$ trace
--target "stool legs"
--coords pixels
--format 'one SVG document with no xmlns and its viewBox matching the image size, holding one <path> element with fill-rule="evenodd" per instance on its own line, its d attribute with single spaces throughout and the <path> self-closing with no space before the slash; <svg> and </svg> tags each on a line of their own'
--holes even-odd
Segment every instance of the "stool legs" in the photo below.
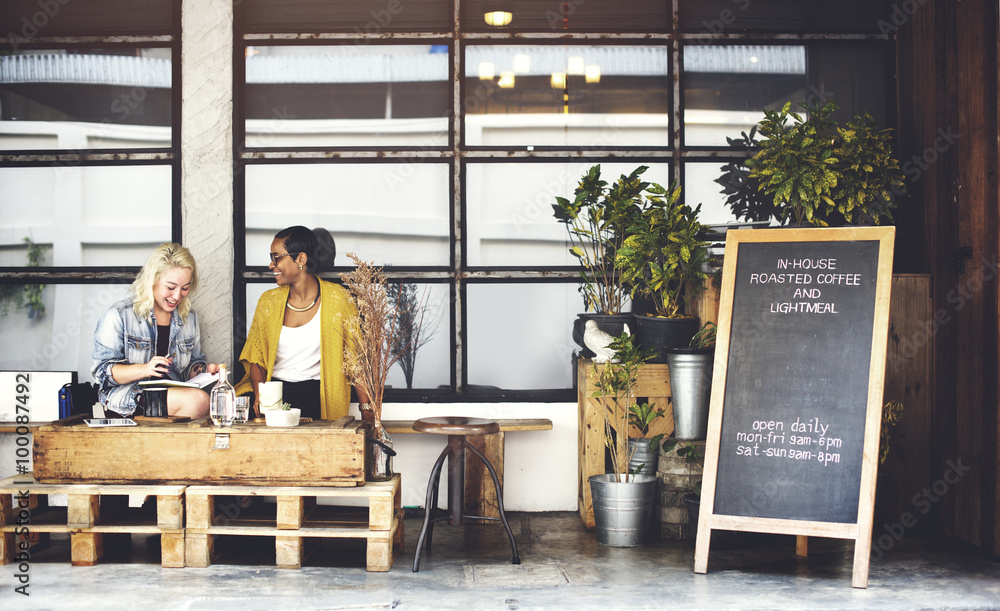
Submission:
<svg viewBox="0 0 1000 611">
<path fill-rule="evenodd" d="M 449 442 L 433 466 L 429 480 L 425 500 L 425 514 L 414 557 L 413 572 L 418 572 L 421 553 L 426 539 L 426 550 L 430 553 L 434 522 L 446 519 L 453 525 L 463 525 L 464 519 L 465 461 L 465 448 L 470 449 L 473 453 L 488 469 L 496 490 L 500 519 L 508 535 L 512 550 L 512 564 L 520 564 L 520 559 L 513 533 L 505 514 L 501 487 L 495 469 L 485 455 L 466 441 L 465 435 L 449 435 Z M 441 471 L 445 457 L 449 461 L 448 477 L 448 515 L 435 516 Z"/>
<path fill-rule="evenodd" d="M 442 452 L 432 468 L 425 497 L 425 515 L 422 527 L 417 542 L 413 566 L 413 572 L 418 572 L 421 552 L 426 537 L 431 534 L 431 538 L 427 538 L 427 548 L 430 552 L 433 528 L 433 521 L 432 517 L 437 505 L 437 493 L 442 466 L 445 459 L 449 457 L 451 449 L 450 443 Z"/>
<path fill-rule="evenodd" d="M 493 481 L 497 495 L 498 508 L 501 521 L 509 537 L 512 550 L 512 564 L 520 564 L 520 560 L 515 539 L 506 517 L 503 502 L 502 491 L 499 480 L 494 468 L 488 459 L 474 446 L 470 444 L 465 444 L 483 463 L 487 468 Z"/>
</svg>

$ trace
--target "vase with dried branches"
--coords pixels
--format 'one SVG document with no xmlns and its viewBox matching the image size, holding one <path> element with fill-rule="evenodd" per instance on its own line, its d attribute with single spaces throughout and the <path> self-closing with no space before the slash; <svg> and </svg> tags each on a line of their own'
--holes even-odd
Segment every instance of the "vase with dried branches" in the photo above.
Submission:
<svg viewBox="0 0 1000 611">
<path fill-rule="evenodd" d="M 382 409 L 385 385 L 390 369 L 410 347 L 399 339 L 404 332 L 402 321 L 412 318 L 413 313 L 409 311 L 417 303 L 392 298 L 382 269 L 362 260 L 354 253 L 347 254 L 357 267 L 350 272 L 340 275 L 357 309 L 357 313 L 344 319 L 345 345 L 343 371 L 354 386 L 370 400 L 360 407 L 371 414 L 373 422 L 370 452 L 366 452 L 366 478 L 375 482 L 392 478 L 391 458 L 394 454 L 391 439 L 382 425 Z"/>
</svg>

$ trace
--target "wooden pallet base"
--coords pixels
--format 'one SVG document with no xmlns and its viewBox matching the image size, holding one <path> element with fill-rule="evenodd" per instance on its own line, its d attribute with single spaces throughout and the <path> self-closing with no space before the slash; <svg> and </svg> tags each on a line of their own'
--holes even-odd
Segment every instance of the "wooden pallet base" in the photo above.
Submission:
<svg viewBox="0 0 1000 611">
<path fill-rule="evenodd" d="M 403 513 L 400 509 L 390 531 L 372 531 L 359 527 L 340 527 L 327 529 L 312 527 L 294 531 L 257 527 L 226 527 L 225 531 L 206 532 L 200 529 L 187 529 L 185 536 L 185 558 L 189 567 L 207 567 L 223 558 L 216 545 L 217 538 L 226 535 L 257 537 L 275 537 L 275 567 L 283 569 L 299 569 L 305 564 L 308 556 L 308 543 L 316 539 L 337 538 L 362 539 L 366 541 L 366 570 L 372 572 L 388 572 L 402 550 L 404 532 Z"/>
<path fill-rule="evenodd" d="M 277 567 L 293 569 L 301 567 L 306 557 L 306 540 L 321 538 L 364 539 L 366 543 L 366 565 L 368 571 L 388 571 L 401 550 L 403 542 L 403 513 L 401 507 L 400 477 L 396 475 L 389 482 L 370 482 L 363 486 L 353 488 L 329 487 L 197 486 L 189 487 L 186 492 L 187 506 L 187 524 L 185 542 L 185 559 L 189 567 L 208 567 L 218 558 L 215 544 L 217 536 L 230 535 L 275 538 L 275 563 Z M 339 507 L 317 504 L 317 498 L 366 498 L 369 507 Z M 234 499 L 275 496 L 275 505 L 259 503 L 244 507 Z"/>
<path fill-rule="evenodd" d="M 104 534 L 144 534 L 159 535 L 161 544 L 161 565 L 165 567 L 185 567 L 183 518 L 184 514 L 184 486 L 170 486 L 62 484 L 40 484 L 27 474 L 0 480 L 0 552 L 0 564 L 8 564 L 22 550 L 24 527 L 29 534 L 46 533 L 69 533 L 71 542 L 71 563 L 75 566 L 95 566 L 104 554 Z M 128 495 L 152 496 L 156 498 L 156 513 L 127 510 Z M 49 507 L 49 495 L 67 494 L 67 507 Z"/>
</svg>

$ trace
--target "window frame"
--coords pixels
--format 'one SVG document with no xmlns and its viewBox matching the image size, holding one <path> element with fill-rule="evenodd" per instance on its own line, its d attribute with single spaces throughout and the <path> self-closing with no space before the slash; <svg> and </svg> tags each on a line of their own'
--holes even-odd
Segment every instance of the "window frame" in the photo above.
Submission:
<svg viewBox="0 0 1000 611">
<path fill-rule="evenodd" d="M 577 266 L 471 266 L 467 264 L 468 213 L 466 192 L 467 166 L 471 163 L 539 163 L 585 159 L 594 162 L 668 163 L 671 181 L 683 179 L 687 161 L 727 162 L 747 156 L 726 146 L 686 146 L 683 142 L 682 52 L 685 45 L 797 44 L 883 41 L 889 55 L 889 66 L 894 68 L 894 41 L 872 33 L 734 33 L 684 32 L 678 27 L 678 3 L 666 1 L 672 24 L 669 31 L 633 32 L 596 32 L 484 31 L 480 26 L 462 30 L 463 9 L 460 0 L 453 0 L 455 18 L 452 32 L 388 32 L 372 34 L 361 32 L 246 33 L 237 30 L 234 41 L 234 157 L 238 175 L 245 166 L 261 161 L 299 163 L 340 163 L 447 160 L 452 169 L 450 260 L 449 267 L 385 267 L 389 279 L 448 283 L 451 296 L 451 388 L 447 390 L 387 390 L 386 400 L 396 402 L 570 402 L 576 400 L 575 371 L 572 376 L 574 389 L 472 391 L 468 384 L 468 286 L 479 284 L 516 283 L 577 283 Z M 452 92 L 448 145 L 417 149 L 404 147 L 268 148 L 244 148 L 244 121 L 245 47 L 263 44 L 448 44 Z M 466 48 L 476 45 L 527 45 L 661 45 L 667 48 L 669 72 L 670 141 L 663 146 L 636 147 L 504 146 L 466 145 L 465 112 L 462 103 L 468 94 L 464 77 Z M 264 281 L 266 268 L 245 266 L 245 196 L 243 180 L 235 180 L 234 230 L 237 268 L 235 294 L 236 311 L 245 311 L 245 284 Z M 235 349 L 240 349 L 247 330 L 234 321 Z M 887 90 L 890 124 L 895 122 L 895 89 Z M 347 267 L 338 267 L 322 276 L 335 282 Z"/>
<path fill-rule="evenodd" d="M 169 147 L 148 148 L 68 149 L 11 149 L 0 151 L 0 168 L 58 167 L 62 166 L 85 167 L 109 166 L 120 167 L 148 165 L 169 166 L 171 175 L 170 220 L 170 240 L 180 243 L 182 234 L 180 145 L 181 141 L 181 104 L 182 96 L 180 32 L 181 16 L 181 0 L 170 0 L 171 20 L 164 33 L 152 34 L 111 33 L 104 35 L 37 36 L 26 41 L 3 39 L 0 43 L 0 51 L 29 50 L 73 50 L 129 48 L 165 48 L 170 50 L 171 62 L 171 141 Z M 35 268 L 19 267 L 0 267 L 0 284 L 131 284 L 142 266 L 48 266 Z"/>
</svg>

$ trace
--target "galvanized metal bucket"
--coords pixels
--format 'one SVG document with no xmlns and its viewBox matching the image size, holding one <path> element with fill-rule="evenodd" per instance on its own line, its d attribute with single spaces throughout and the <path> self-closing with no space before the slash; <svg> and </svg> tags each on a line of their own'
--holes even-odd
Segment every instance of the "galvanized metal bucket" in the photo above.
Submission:
<svg viewBox="0 0 1000 611">
<path fill-rule="evenodd" d="M 642 467 L 640 474 L 655 476 L 658 466 L 659 452 L 659 448 L 655 446 L 651 447 L 650 438 L 629 438 L 629 444 L 631 455 L 629 466 L 629 471 L 634 473 Z"/>
<path fill-rule="evenodd" d="M 636 475 L 628 477 L 628 482 L 618 482 L 616 474 L 600 474 L 589 477 L 598 542 L 603 545 L 618 547 L 635 547 L 643 545 L 648 531 L 655 497 L 656 479 L 654 475 Z"/>
<path fill-rule="evenodd" d="M 714 352 L 700 352 L 668 351 L 667 355 L 675 432 L 676 439 L 686 440 L 701 440 L 707 438 L 707 427 L 714 361 Z"/>
</svg>

